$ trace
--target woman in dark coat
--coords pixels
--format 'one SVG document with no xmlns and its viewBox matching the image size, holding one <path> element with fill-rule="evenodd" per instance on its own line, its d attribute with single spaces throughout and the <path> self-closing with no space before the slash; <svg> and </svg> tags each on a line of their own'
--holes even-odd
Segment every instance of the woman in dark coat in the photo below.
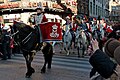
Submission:
<svg viewBox="0 0 120 80">
<path fill-rule="evenodd" d="M 97 71 L 103 78 L 108 79 L 106 78 L 111 78 L 111 76 L 115 74 L 117 77 L 116 73 L 115 69 L 116 71 L 116 65 L 117 67 L 116 63 L 115 63 L 111 60 L 110 59 L 107 54 L 106 54 L 102 51 L 99 49 L 97 40 L 92 40 L 91 44 L 92 43 L 93 50 L 93 54 L 91 54 L 91 56 L 89 60 L 89 61 L 93 68 L 90 73 L 90 77 L 92 78 L 95 74 Z M 92 80 L 96 80 L 98 79 L 94 79 Z"/>
</svg>

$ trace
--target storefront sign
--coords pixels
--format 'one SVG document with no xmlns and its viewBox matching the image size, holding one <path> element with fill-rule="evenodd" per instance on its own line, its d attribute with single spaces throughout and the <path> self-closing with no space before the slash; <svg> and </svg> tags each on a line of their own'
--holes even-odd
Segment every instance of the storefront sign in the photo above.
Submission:
<svg viewBox="0 0 120 80">
<path fill-rule="evenodd" d="M 11 2 L 13 3 L 4 4 L 0 4 L 0 8 L 15 8 L 19 7 L 19 3 L 17 2 Z"/>
<path fill-rule="evenodd" d="M 4 0 L 0 0 L 0 3 L 4 3 Z"/>
<path fill-rule="evenodd" d="M 19 7 L 24 8 L 31 7 L 29 8 L 36 7 L 37 7 L 39 3 L 40 2 L 25 2 L 19 3 L 21 2 L 10 2 L 6 4 L 0 4 L 0 8 L 4 9 L 9 8 L 21 8 Z M 41 2 L 43 7 L 46 7 L 47 6 L 51 8 L 55 8 L 62 9 L 62 7 L 56 3 L 54 2 L 50 2 L 45 1 Z"/>
</svg>

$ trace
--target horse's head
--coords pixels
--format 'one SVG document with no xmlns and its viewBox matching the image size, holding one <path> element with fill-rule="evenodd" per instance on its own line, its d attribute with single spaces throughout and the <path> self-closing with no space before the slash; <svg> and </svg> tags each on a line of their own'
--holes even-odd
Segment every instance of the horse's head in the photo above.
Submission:
<svg viewBox="0 0 120 80">
<path fill-rule="evenodd" d="M 14 21 L 13 26 L 15 28 L 18 30 L 20 30 L 20 29 L 25 27 L 27 25 L 25 23 Z"/>
<path fill-rule="evenodd" d="M 36 44 L 38 39 L 37 40 L 38 37 L 38 33 L 37 35 L 36 29 L 31 28 L 30 26 L 24 23 L 19 22 L 15 22 L 13 25 L 13 26 L 16 30 L 17 32 L 16 37 L 17 35 L 16 39 L 17 37 L 18 41 L 22 47 L 23 48 L 27 50 L 31 50 L 34 46 L 35 47 Z"/>
</svg>

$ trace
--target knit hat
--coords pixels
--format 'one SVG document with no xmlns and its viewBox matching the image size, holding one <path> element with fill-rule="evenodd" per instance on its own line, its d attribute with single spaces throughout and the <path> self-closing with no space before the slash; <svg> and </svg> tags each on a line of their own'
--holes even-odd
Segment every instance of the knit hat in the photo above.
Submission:
<svg viewBox="0 0 120 80">
<path fill-rule="evenodd" d="M 120 46 L 120 42 L 117 40 L 113 38 L 110 38 L 105 44 L 105 53 L 110 57 L 114 58 L 114 52 L 116 48 Z"/>
</svg>

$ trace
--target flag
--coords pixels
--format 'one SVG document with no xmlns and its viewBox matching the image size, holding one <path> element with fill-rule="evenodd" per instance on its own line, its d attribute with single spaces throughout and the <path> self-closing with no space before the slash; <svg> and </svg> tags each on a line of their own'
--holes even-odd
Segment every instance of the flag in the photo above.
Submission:
<svg viewBox="0 0 120 80">
<path fill-rule="evenodd" d="M 40 26 L 41 31 L 42 35 L 43 42 L 44 41 L 62 41 L 62 29 L 60 27 L 60 23 L 54 22 L 49 22 L 45 23 L 41 23 Z"/>
</svg>

